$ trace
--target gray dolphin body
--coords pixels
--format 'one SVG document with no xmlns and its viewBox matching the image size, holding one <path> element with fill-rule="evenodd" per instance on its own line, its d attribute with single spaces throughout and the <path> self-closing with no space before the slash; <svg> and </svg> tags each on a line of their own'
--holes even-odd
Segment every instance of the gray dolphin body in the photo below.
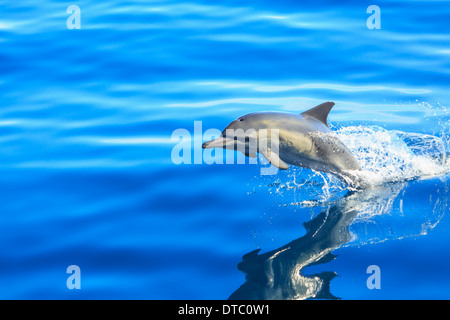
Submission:
<svg viewBox="0 0 450 320">
<path fill-rule="evenodd" d="M 329 128 L 327 122 L 327 117 L 334 104 L 333 102 L 326 102 L 304 112 L 300 114 L 295 114 L 275 112 L 265 112 L 251 113 L 238 118 L 229 124 L 218 138 L 203 144 L 202 148 L 226 148 L 240 151 L 249 157 L 256 157 L 256 153 L 260 153 L 273 165 L 281 169 L 289 169 L 289 164 L 319 171 L 333 173 L 341 176 L 345 171 L 362 169 L 360 165 L 354 156 L 350 151 Z"/>
</svg>

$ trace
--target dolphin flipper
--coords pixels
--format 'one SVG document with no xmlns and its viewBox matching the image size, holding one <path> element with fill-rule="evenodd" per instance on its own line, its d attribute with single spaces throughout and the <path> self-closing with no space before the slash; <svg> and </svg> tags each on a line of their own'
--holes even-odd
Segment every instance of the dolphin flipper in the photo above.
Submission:
<svg viewBox="0 0 450 320">
<path fill-rule="evenodd" d="M 278 154 L 274 152 L 269 148 L 264 148 L 260 150 L 264 157 L 274 166 L 280 169 L 281 169 L 285 170 L 289 168 L 289 164 L 288 166 L 283 160 L 281 160 Z"/>
</svg>

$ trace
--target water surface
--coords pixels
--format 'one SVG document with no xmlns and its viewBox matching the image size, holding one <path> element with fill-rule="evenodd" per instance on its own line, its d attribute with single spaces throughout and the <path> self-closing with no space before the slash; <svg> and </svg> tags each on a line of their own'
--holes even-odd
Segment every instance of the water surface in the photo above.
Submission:
<svg viewBox="0 0 450 320">
<path fill-rule="evenodd" d="M 290 1 L 211 2 L 141 1 L 80 1 L 73 3 L 46 1 L 9 1 L 0 3 L 0 172 L 0 299 L 181 299 L 272 298 L 413 299 L 450 299 L 448 189 L 449 106 L 450 40 L 448 21 L 450 6 L 444 1 L 389 1 L 377 4 L 381 7 L 381 30 L 370 30 L 366 28 L 367 5 L 356 1 L 316 1 L 309 3 Z M 372 189 L 350 194 L 345 185 L 334 177 L 296 168 L 270 176 L 260 176 L 261 165 L 174 164 L 171 158 L 173 130 L 187 128 L 196 147 L 203 137 L 194 134 L 194 121 L 202 121 L 202 130 L 224 128 L 229 122 L 246 113 L 265 110 L 299 112 L 331 99 L 336 104 L 329 117 L 331 127 L 359 158 L 374 185 Z M 78 265 L 81 270 L 81 290 L 68 290 L 66 285 L 68 265 Z M 68 6 L 75 3 L 81 10 L 81 30 L 67 30 Z M 379 265 L 381 272 L 381 289 L 368 290 L 366 283 L 369 265 Z"/>
</svg>

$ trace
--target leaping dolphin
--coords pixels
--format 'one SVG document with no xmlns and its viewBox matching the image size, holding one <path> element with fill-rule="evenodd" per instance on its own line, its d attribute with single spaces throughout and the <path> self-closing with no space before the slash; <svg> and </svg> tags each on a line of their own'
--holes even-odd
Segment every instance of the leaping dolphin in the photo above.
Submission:
<svg viewBox="0 0 450 320">
<path fill-rule="evenodd" d="M 346 176 L 345 172 L 351 170 L 361 170 L 360 164 L 351 152 L 330 129 L 327 123 L 327 118 L 331 109 L 335 104 L 331 102 L 325 102 L 300 114 L 296 114 L 277 112 L 258 112 L 245 115 L 231 122 L 223 131 L 219 138 L 206 142 L 201 147 L 206 148 L 221 148 L 237 150 L 249 157 L 257 157 L 256 153 L 262 154 L 272 165 L 281 169 L 288 169 L 290 164 L 292 165 L 335 174 L 341 177 Z"/>
</svg>

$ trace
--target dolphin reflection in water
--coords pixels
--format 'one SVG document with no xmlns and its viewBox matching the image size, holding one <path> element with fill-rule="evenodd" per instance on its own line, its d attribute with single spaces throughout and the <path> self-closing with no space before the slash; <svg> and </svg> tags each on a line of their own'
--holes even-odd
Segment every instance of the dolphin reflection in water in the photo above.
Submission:
<svg viewBox="0 0 450 320">
<path fill-rule="evenodd" d="M 404 192 L 398 196 L 408 183 L 399 183 L 381 187 L 364 190 L 349 194 L 336 202 L 336 204 L 324 210 L 313 219 L 304 224 L 306 231 L 305 235 L 275 250 L 261 254 L 259 249 L 246 254 L 238 265 L 238 269 L 246 275 L 246 282 L 232 294 L 229 299 L 285 300 L 290 299 L 338 299 L 330 291 L 330 282 L 337 274 L 333 272 L 325 272 L 306 276 L 303 271 L 308 266 L 329 262 L 337 257 L 331 252 L 344 245 L 352 239 L 348 226 L 352 223 L 352 231 L 355 225 L 358 233 L 358 221 L 366 217 L 381 216 L 391 216 L 393 211 L 402 211 L 403 206 Z M 429 225 L 430 230 L 437 224 L 444 213 L 447 205 L 447 187 L 445 182 L 445 187 L 436 189 L 434 194 L 423 192 L 425 196 L 430 198 L 431 215 L 420 211 L 419 222 L 411 220 L 415 226 L 406 231 L 415 235 L 424 234 L 423 225 Z M 360 245 L 362 241 L 374 242 L 367 239 L 367 235 L 361 234 Z M 367 221 L 359 228 L 366 231 Z M 392 224 L 386 232 L 392 235 Z M 371 236 L 377 238 L 381 234 L 376 234 Z M 429 200 L 424 198 L 423 203 Z M 429 219 L 424 224 L 424 219 Z M 417 226 L 419 229 L 413 230 Z"/>
</svg>

